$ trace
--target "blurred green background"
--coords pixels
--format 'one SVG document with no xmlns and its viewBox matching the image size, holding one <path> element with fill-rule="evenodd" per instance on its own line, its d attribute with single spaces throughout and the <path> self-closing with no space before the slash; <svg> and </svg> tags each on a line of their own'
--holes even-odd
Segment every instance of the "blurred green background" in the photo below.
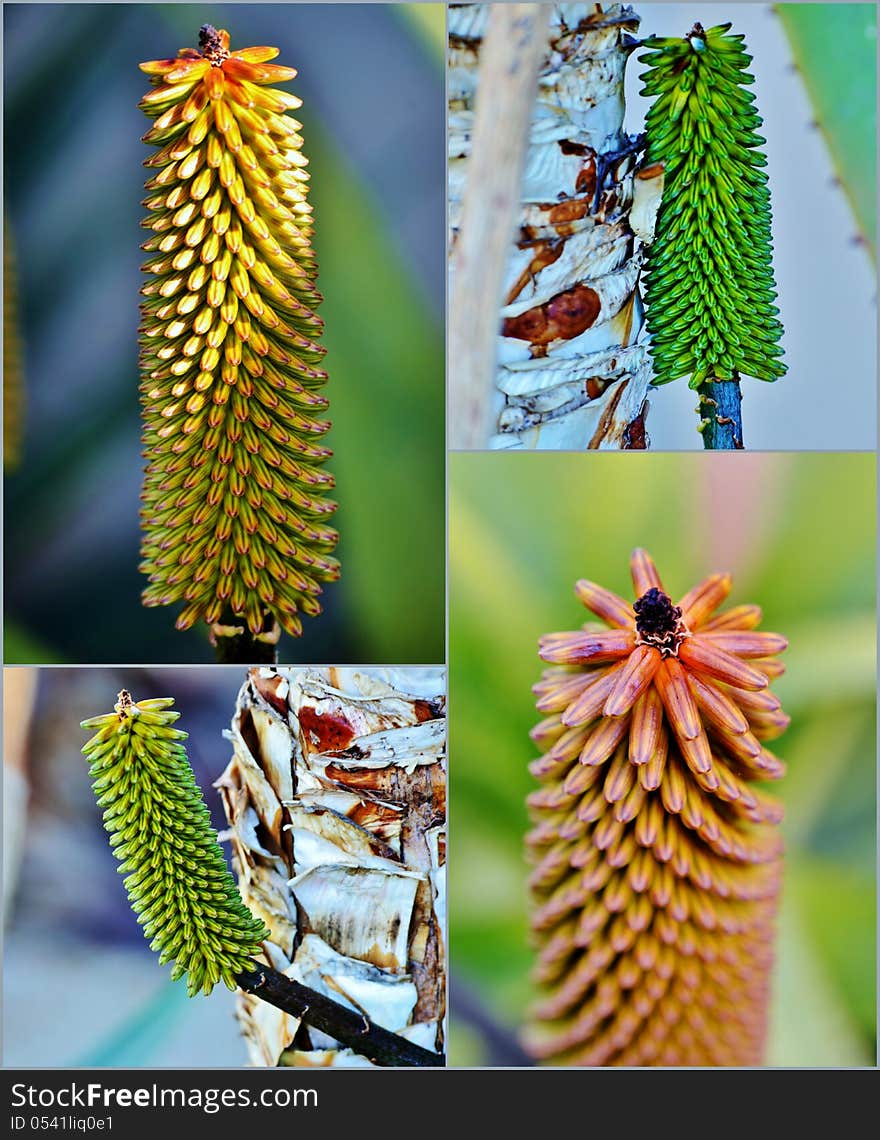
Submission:
<svg viewBox="0 0 880 1140">
<path fill-rule="evenodd" d="M 136 104 L 149 85 L 137 64 L 196 44 L 199 26 L 207 21 L 229 29 L 234 47 L 271 43 L 300 75 L 286 87 L 301 98 L 320 270 L 333 449 L 342 580 L 325 588 L 323 616 L 308 620 L 302 639 L 282 638 L 281 661 L 436 662 L 444 657 L 444 61 L 444 6 L 437 4 L 268 4 L 70 5 L 4 4 L 6 224 L 13 240 L 23 354 L 24 421 L 20 460 L 5 477 L 5 662 L 192 662 L 213 660 L 204 628 L 179 633 L 173 628 L 179 606 L 144 609 L 138 600 L 146 580 L 138 571 L 140 458 L 137 346 L 145 159 L 152 151 L 139 141 L 150 125 Z"/>
<path fill-rule="evenodd" d="M 678 597 L 712 570 L 729 570 L 735 577 L 729 604 L 756 602 L 764 608 L 763 628 L 787 635 L 786 674 L 774 685 L 793 724 L 771 748 L 787 762 L 789 774 L 772 788 L 786 802 L 784 891 L 767 1063 L 797 1066 L 875 1064 L 876 470 L 874 455 L 597 455 L 450 455 L 450 838 L 451 1064 L 486 1064 L 507 1058 L 531 998 L 523 836 L 527 827 L 524 797 L 536 786 L 526 768 L 536 753 L 527 732 L 539 719 L 530 690 L 544 668 L 536 653 L 541 633 L 575 629 L 590 617 L 573 595 L 574 581 L 585 576 L 631 599 L 629 553 L 639 544 L 651 551 L 669 593 Z"/>
</svg>

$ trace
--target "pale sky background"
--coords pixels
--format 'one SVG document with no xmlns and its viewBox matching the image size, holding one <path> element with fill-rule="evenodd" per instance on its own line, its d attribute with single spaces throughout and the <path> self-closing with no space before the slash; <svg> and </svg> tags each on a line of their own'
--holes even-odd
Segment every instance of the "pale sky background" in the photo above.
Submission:
<svg viewBox="0 0 880 1140">
<path fill-rule="evenodd" d="M 871 450 L 876 446 L 877 320 L 876 272 L 868 250 L 855 244 L 856 224 L 844 192 L 832 185 L 834 172 L 822 134 L 809 126 L 815 115 L 799 74 L 788 67 L 793 60 L 783 26 L 766 3 L 686 4 L 637 3 L 642 20 L 640 35 L 684 35 L 697 20 L 706 27 L 732 20 L 734 31 L 745 34 L 755 77 L 754 93 L 762 116 L 773 210 L 774 260 L 788 373 L 773 385 L 750 379 L 743 380 L 743 420 L 745 444 L 748 449 Z M 695 393 L 679 381 L 651 391 L 648 424 L 653 450 L 701 448 L 696 428 Z M 639 96 L 641 67 L 634 57 L 627 68 L 627 130 L 639 131 L 648 100 Z"/>
</svg>

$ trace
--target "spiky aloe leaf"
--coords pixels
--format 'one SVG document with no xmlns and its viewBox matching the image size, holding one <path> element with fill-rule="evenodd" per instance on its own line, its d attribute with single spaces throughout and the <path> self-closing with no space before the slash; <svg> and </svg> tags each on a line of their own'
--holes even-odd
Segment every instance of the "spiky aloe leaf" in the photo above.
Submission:
<svg viewBox="0 0 880 1140">
<path fill-rule="evenodd" d="M 649 37 L 641 62 L 648 64 L 642 93 L 655 99 L 647 115 L 647 164 L 665 164 L 664 193 L 648 262 L 646 294 L 655 383 L 662 384 L 689 374 L 692 389 L 712 381 L 737 381 L 742 374 L 771 382 L 786 372 L 778 343 L 783 330 L 779 321 L 772 264 L 771 211 L 764 156 L 758 149 L 766 140 L 755 132 L 762 122 L 747 86 L 753 83 L 742 35 L 728 35 L 729 23 L 705 30 L 698 23 L 684 39 Z"/>
<path fill-rule="evenodd" d="M 146 228 L 154 234 L 142 247 L 152 255 L 143 268 L 151 278 L 142 290 L 141 359 L 145 459 L 142 568 L 151 581 L 142 598 L 147 606 L 185 602 L 176 625 L 185 629 L 200 619 L 227 628 L 241 618 L 254 638 L 277 636 L 276 622 L 293 636 L 301 633 L 300 614 L 318 615 L 321 583 L 338 577 L 338 562 L 330 556 L 338 536 L 325 522 L 336 506 L 325 495 L 334 478 L 321 467 L 332 452 L 318 442 L 331 425 L 315 417 L 329 405 L 318 391 L 327 377 L 318 365 L 325 350 L 315 342 L 323 324 L 314 312 L 321 299 L 315 287 L 316 271 L 300 125 L 284 113 L 302 101 L 266 85 L 294 78 L 296 71 L 269 63 L 278 49 L 261 46 L 230 52 L 228 33 L 206 26 L 200 32 L 200 50 L 183 49 L 178 57 L 140 64 L 154 85 L 140 106 L 156 122 L 143 139 L 161 148 L 144 164 L 156 171 L 148 183 Z"/>
<path fill-rule="evenodd" d="M 119 695 L 114 712 L 83 721 L 81 727 L 98 730 L 82 750 L 88 759 L 98 805 L 104 808 L 103 818 L 134 911 L 162 965 L 173 961 L 172 980 L 187 974 L 188 994 L 209 993 L 221 979 L 231 990 L 236 988 L 236 974 L 253 966 L 251 959 L 269 933 L 242 903 L 234 880 L 225 863 L 209 813 L 188 762 L 183 743 L 188 734 L 172 727 L 180 714 L 171 710 L 172 697 L 134 702 L 125 689 Z"/>
</svg>

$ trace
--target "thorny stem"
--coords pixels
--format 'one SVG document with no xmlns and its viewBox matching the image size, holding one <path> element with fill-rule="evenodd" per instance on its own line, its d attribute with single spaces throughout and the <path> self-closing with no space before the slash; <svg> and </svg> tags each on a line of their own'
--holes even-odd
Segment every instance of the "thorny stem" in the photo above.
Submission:
<svg viewBox="0 0 880 1140">
<path fill-rule="evenodd" d="M 445 1057 L 425 1049 L 392 1032 L 370 1022 L 368 1018 L 297 982 L 270 967 L 254 961 L 252 970 L 242 971 L 236 979 L 243 990 L 280 1009 L 308 1025 L 325 1033 L 380 1066 L 444 1067 Z"/>
<path fill-rule="evenodd" d="M 744 449 L 741 410 L 741 391 L 738 379 L 707 381 L 698 388 L 699 403 L 697 409 L 701 422 L 699 427 L 705 449 L 732 450 Z"/>
</svg>

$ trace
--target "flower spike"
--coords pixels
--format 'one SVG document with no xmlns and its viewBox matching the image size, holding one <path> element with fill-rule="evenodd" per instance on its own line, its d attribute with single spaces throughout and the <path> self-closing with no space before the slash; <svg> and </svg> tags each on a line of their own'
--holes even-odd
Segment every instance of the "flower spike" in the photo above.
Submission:
<svg viewBox="0 0 880 1140">
<path fill-rule="evenodd" d="M 646 117 L 647 148 L 645 164 L 664 164 L 664 192 L 647 267 L 647 318 L 656 383 L 662 384 L 688 374 L 694 390 L 706 382 L 738 380 L 741 374 L 772 382 L 786 372 L 777 343 L 781 336 L 772 264 L 771 211 L 764 157 L 759 148 L 765 141 L 755 130 L 762 124 L 747 86 L 753 84 L 742 36 L 729 34 L 729 23 L 705 30 L 698 23 L 685 38 L 648 38 L 641 61 L 647 65 L 642 93 L 655 99 Z"/>
<path fill-rule="evenodd" d="M 173 961 L 172 980 L 186 975 L 189 996 L 210 992 L 219 980 L 234 990 L 238 973 L 253 968 L 252 959 L 269 933 L 243 904 L 218 843 L 206 804 L 196 783 L 182 743 L 188 734 L 172 727 L 180 714 L 171 710 L 173 699 L 164 698 L 135 702 L 127 690 L 120 691 L 114 712 L 81 722 L 83 728 L 97 730 L 82 750 L 89 761 L 97 803 L 104 809 L 103 820 L 133 908 L 162 965 Z"/>
<path fill-rule="evenodd" d="M 319 391 L 327 377 L 319 365 L 325 350 L 316 342 L 321 330 L 306 167 L 298 123 L 285 113 L 301 105 L 298 98 L 269 85 L 293 79 L 295 70 L 268 62 L 279 53 L 269 46 L 231 51 L 228 32 L 205 25 L 199 33 L 200 49 L 182 49 L 178 57 L 141 64 L 154 86 L 140 104 L 153 123 L 143 140 L 159 149 L 145 163 L 153 173 L 146 185 L 149 239 L 140 334 L 144 457 L 142 570 L 150 577 L 142 599 L 147 606 L 183 603 L 178 629 L 206 620 L 217 637 L 248 631 L 256 640 L 276 641 L 279 626 L 295 637 L 302 632 L 301 616 L 319 614 L 322 583 L 338 578 L 339 567 L 332 555 L 338 535 L 327 523 L 336 506 L 326 495 L 334 480 L 322 467 L 332 452 L 320 442 L 330 425 L 321 415 L 329 405 Z"/>
<path fill-rule="evenodd" d="M 533 902 L 532 925 L 539 954 L 536 979 L 546 993 L 535 1010 L 527 1044 L 536 1058 L 572 1065 L 747 1065 L 760 1063 L 764 1041 L 774 918 L 781 876 L 780 805 L 755 784 L 782 776 L 784 766 L 764 745 L 781 734 L 789 722 L 768 685 L 782 670 L 775 657 L 788 644 L 780 635 L 757 631 L 759 608 L 743 605 L 716 614 L 732 588 L 729 574 L 713 574 L 674 604 L 647 552 L 636 549 L 630 562 L 636 597 L 633 604 L 588 581 L 576 584 L 577 597 L 612 629 L 604 631 L 589 623 L 579 631 L 541 638 L 541 657 L 554 664 L 535 687 L 538 710 L 547 715 L 531 735 L 543 754 L 529 769 L 542 786 L 528 798 L 534 826 L 526 841 L 535 867 L 530 880 Z"/>
</svg>

